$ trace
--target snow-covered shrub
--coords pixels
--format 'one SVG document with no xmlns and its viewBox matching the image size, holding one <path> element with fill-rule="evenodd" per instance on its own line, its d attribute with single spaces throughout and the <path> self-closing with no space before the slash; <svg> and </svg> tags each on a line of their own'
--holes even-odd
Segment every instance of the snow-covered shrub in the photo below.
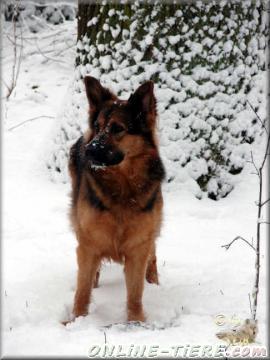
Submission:
<svg viewBox="0 0 270 360">
<path fill-rule="evenodd" d="M 74 20 L 76 16 L 76 4 L 74 0 L 60 1 L 50 1 L 42 0 L 37 2 L 29 0 L 4 0 L 2 8 L 2 12 L 4 13 L 4 17 L 6 21 L 19 21 L 27 25 L 30 31 L 35 33 L 46 26 L 46 23 L 56 25 L 61 23 L 67 20 Z"/>
<path fill-rule="evenodd" d="M 106 86 L 112 89 L 121 97 L 126 98 L 144 81 L 151 79 L 155 82 L 155 92 L 157 96 L 159 117 L 158 126 L 161 150 L 167 171 L 167 188 L 173 188 L 189 175 L 194 181 L 195 195 L 200 199 L 205 191 L 211 199 L 216 200 L 227 195 L 233 189 L 233 175 L 240 173 L 249 155 L 249 146 L 260 132 L 261 126 L 246 102 L 251 100 L 254 107 L 259 109 L 264 95 L 259 75 L 266 70 L 266 47 L 268 31 L 266 14 L 264 1 L 220 1 L 213 1 L 180 2 L 176 4 L 167 4 L 159 2 L 150 5 L 140 2 L 122 5 L 113 5 L 103 1 L 101 5 L 86 5 L 88 13 L 87 24 L 79 24 L 80 37 L 77 46 L 77 52 L 75 80 L 70 89 L 70 106 L 65 108 L 59 131 L 56 136 L 54 150 L 48 164 L 54 178 L 66 179 L 67 154 L 69 147 L 85 128 L 87 123 L 87 107 L 82 79 L 87 73 L 97 77 Z"/>
</svg>

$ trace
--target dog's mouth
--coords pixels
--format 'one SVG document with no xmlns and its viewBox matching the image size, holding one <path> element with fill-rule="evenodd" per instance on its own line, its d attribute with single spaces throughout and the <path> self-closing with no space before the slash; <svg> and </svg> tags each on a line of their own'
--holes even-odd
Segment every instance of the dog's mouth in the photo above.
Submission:
<svg viewBox="0 0 270 360">
<path fill-rule="evenodd" d="M 121 152 L 114 152 L 114 153 L 109 151 L 106 157 L 102 157 L 98 158 L 89 156 L 90 167 L 96 170 L 118 165 L 119 164 L 123 161 L 124 157 L 124 154 Z"/>
<path fill-rule="evenodd" d="M 99 162 L 97 163 L 93 161 L 88 162 L 90 163 L 90 168 L 94 170 L 101 170 L 106 168 L 108 166 L 103 163 L 99 163 Z"/>
</svg>

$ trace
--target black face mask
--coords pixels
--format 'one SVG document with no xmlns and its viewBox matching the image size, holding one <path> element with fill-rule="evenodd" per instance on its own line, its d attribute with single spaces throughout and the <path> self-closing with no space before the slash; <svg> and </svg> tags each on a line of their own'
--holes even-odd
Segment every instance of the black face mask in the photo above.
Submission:
<svg viewBox="0 0 270 360">
<path fill-rule="evenodd" d="M 106 144 L 104 137 L 105 136 L 96 136 L 91 142 L 86 145 L 86 147 L 85 151 L 86 159 L 90 160 L 90 161 L 92 165 L 101 166 L 110 166 L 119 164 L 124 158 L 124 154 L 118 149 L 113 147 L 112 145 Z"/>
</svg>

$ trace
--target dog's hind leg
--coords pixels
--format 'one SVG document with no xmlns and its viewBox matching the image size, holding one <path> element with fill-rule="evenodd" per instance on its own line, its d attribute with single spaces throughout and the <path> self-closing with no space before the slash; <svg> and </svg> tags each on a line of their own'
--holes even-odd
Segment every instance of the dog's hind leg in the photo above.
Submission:
<svg viewBox="0 0 270 360">
<path fill-rule="evenodd" d="M 147 266 L 146 275 L 146 279 L 148 283 L 159 284 L 157 268 L 157 261 L 155 251 L 155 249 L 151 255 L 150 255 Z"/>
<path fill-rule="evenodd" d="M 94 288 L 98 288 L 99 286 L 99 280 L 100 276 L 101 266 L 99 266 L 98 270 L 97 270 L 94 282 Z"/>
<path fill-rule="evenodd" d="M 91 292 L 94 285 L 96 274 L 100 264 L 100 258 L 95 254 L 89 248 L 82 245 L 79 245 L 77 249 L 78 272 L 77 283 L 77 288 L 74 301 L 73 315 L 76 317 L 81 316 L 87 315 L 89 302 L 90 302 Z"/>
</svg>

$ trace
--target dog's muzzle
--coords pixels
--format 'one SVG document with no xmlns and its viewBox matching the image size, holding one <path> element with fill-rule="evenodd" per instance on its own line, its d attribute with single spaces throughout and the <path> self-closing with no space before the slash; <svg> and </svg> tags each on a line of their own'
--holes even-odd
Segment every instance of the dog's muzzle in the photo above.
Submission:
<svg viewBox="0 0 270 360">
<path fill-rule="evenodd" d="M 99 139 L 93 139 L 90 143 L 86 145 L 85 153 L 87 158 L 91 161 L 91 164 L 98 166 L 110 166 L 119 164 L 124 158 L 124 154 L 119 150 L 114 148 L 110 145 L 105 143 L 104 141 L 100 141 Z"/>
</svg>

